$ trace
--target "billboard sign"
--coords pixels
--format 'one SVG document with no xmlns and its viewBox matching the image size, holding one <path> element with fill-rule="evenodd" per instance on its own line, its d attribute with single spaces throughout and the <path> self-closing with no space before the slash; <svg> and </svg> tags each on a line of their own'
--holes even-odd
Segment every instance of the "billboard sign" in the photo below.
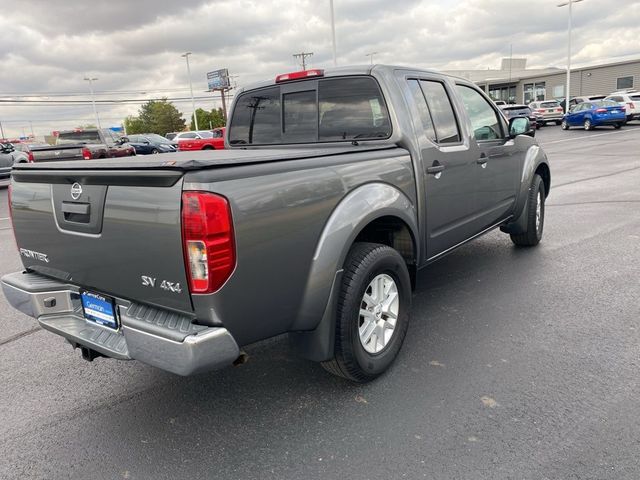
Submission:
<svg viewBox="0 0 640 480">
<path fill-rule="evenodd" d="M 209 90 L 221 89 L 230 87 L 228 69 L 222 69 L 214 71 L 207 73 L 207 81 Z"/>
</svg>

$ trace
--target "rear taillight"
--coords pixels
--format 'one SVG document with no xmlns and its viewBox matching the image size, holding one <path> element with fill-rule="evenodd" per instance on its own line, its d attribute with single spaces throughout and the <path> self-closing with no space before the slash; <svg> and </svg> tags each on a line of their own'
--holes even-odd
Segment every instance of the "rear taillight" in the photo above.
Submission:
<svg viewBox="0 0 640 480">
<path fill-rule="evenodd" d="M 563 110 L 560 106 L 560 108 L 557 108 L 557 112 L 561 112 L 562 114 Z"/>
<path fill-rule="evenodd" d="M 536 109 L 536 112 L 541 113 L 547 112 L 546 111 L 546 109 Z"/>
<path fill-rule="evenodd" d="M 181 215 L 182 225 L 183 248 L 188 279 L 191 293 L 212 293 L 220 289 L 230 276 L 235 267 L 236 259 L 231 211 L 227 198 L 208 192 L 188 191 L 182 193 L 182 211 Z"/>
<path fill-rule="evenodd" d="M 595 110 L 595 113 L 606 113 L 607 111 L 607 109 L 605 108 L 599 108 Z"/>
<path fill-rule="evenodd" d="M 92 155 L 90 150 L 86 148 L 83 148 L 82 151 L 82 155 L 83 159 L 87 160 L 92 159 Z"/>
<path fill-rule="evenodd" d="M 34 161 L 35 161 L 33 152 L 29 151 L 27 154 L 28 158 L 28 162 L 30 163 L 34 163 Z"/>
</svg>

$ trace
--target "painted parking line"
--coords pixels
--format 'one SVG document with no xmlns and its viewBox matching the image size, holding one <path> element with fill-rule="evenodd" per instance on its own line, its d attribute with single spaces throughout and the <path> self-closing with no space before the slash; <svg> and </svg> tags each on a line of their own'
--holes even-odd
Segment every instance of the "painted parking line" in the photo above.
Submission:
<svg viewBox="0 0 640 480">
<path fill-rule="evenodd" d="M 588 136 L 585 135 L 578 137 L 567 139 L 557 140 L 548 142 L 544 142 L 543 146 L 544 145 L 554 144 L 567 142 L 580 140 L 583 141 L 586 139 L 589 139 L 602 136 L 618 134 L 622 134 L 632 132 L 640 132 L 640 129 L 629 129 L 625 130 L 621 130 L 612 132 L 608 132 L 599 134 L 588 135 Z"/>
</svg>

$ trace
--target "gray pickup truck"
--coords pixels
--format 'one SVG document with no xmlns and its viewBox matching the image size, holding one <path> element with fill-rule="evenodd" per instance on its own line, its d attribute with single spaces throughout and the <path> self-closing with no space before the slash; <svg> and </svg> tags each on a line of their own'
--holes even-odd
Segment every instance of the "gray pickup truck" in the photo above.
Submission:
<svg viewBox="0 0 640 480">
<path fill-rule="evenodd" d="M 545 199 L 551 186 L 547 157 L 532 137 L 528 118 L 507 119 L 482 91 L 466 80 L 424 70 L 378 65 L 291 73 L 238 92 L 231 112 L 224 151 L 171 153 L 134 162 L 119 160 L 16 165 L 13 172 L 11 198 L 13 226 L 24 270 L 1 278 L 8 302 L 78 348 L 87 361 L 99 356 L 137 360 L 182 375 L 219 368 L 243 359 L 242 346 L 287 333 L 294 350 L 304 357 L 322 363 L 328 371 L 358 382 L 369 381 L 385 371 L 397 355 L 407 331 L 412 294 L 417 271 L 474 238 L 500 226 L 518 246 L 535 246 L 542 237 Z"/>
</svg>

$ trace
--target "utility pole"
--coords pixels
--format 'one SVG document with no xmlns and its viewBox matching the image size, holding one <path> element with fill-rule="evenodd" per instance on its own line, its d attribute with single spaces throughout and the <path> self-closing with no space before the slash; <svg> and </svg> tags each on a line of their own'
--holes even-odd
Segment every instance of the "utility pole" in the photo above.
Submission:
<svg viewBox="0 0 640 480">
<path fill-rule="evenodd" d="M 91 95 L 91 99 L 96 120 L 97 126 L 100 130 L 101 126 L 100 121 L 97 110 L 95 102 L 93 86 L 92 87 L 93 82 L 98 80 L 98 78 L 92 77 L 85 77 L 84 80 L 89 82 L 89 87 Z"/>
<path fill-rule="evenodd" d="M 297 54 L 293 54 L 293 56 L 297 61 L 299 58 L 302 64 L 302 70 L 306 70 L 306 58 L 309 57 L 313 56 L 314 52 L 302 52 Z"/>
<path fill-rule="evenodd" d="M 512 103 L 510 102 L 511 98 L 510 95 L 511 91 L 512 71 L 512 62 L 513 58 L 512 51 L 512 44 L 510 44 L 510 48 L 509 67 L 509 77 L 508 88 L 507 99 L 507 103 Z"/>
<path fill-rule="evenodd" d="M 364 55 L 370 57 L 370 65 L 373 65 L 373 58 L 375 54 L 378 54 L 378 52 L 371 52 Z"/>
<path fill-rule="evenodd" d="M 34 130 L 33 129 L 33 125 L 32 121 L 29 121 L 31 133 L 32 138 L 35 138 Z"/>
<path fill-rule="evenodd" d="M 193 113 L 195 128 L 196 132 L 199 129 L 197 117 L 195 106 L 195 101 L 193 91 L 191 76 L 190 70 L 189 57 L 193 52 L 187 52 L 181 55 L 186 59 L 186 63 L 189 81 L 192 104 Z"/>
<path fill-rule="evenodd" d="M 332 41 L 333 57 L 334 67 L 338 66 L 337 65 L 336 41 L 335 27 L 334 8 L 333 0 L 330 0 L 330 9 L 331 21 L 332 37 Z"/>
<path fill-rule="evenodd" d="M 572 3 L 578 3 L 584 0 L 569 0 L 557 5 L 557 7 L 563 7 L 568 5 L 568 34 L 567 57 L 567 76 L 566 81 L 565 104 L 565 113 L 569 111 L 570 101 L 570 76 L 571 54 L 571 42 L 572 20 Z"/>
<path fill-rule="evenodd" d="M 4 131 L 1 120 L 0 122 L 0 131 L 1 137 L 0 139 L 4 140 L 6 138 L 5 135 Z"/>
</svg>

